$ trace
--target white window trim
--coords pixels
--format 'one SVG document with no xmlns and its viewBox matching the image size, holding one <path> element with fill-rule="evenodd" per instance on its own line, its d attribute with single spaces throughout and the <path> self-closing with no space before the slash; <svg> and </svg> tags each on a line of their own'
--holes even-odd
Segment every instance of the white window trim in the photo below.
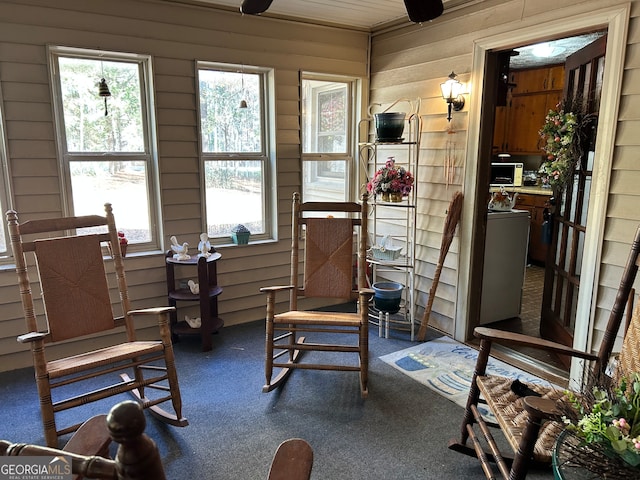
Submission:
<svg viewBox="0 0 640 480">
<path fill-rule="evenodd" d="M 140 252 L 153 252 L 162 250 L 162 233 L 160 217 L 158 158 L 157 134 L 155 110 L 151 107 L 155 104 L 152 66 L 152 57 L 148 55 L 49 45 L 47 48 L 51 81 L 58 156 L 61 167 L 60 177 L 63 213 L 67 216 L 74 216 L 73 198 L 71 192 L 71 175 L 69 165 L 71 159 L 78 161 L 87 160 L 106 160 L 104 155 L 89 153 L 68 153 L 67 147 L 58 68 L 57 57 L 73 57 L 110 60 L 124 60 L 138 63 L 142 85 L 141 106 L 144 127 L 144 153 L 113 153 L 107 158 L 125 157 L 129 160 L 144 160 L 147 166 L 147 187 L 149 207 L 149 221 L 151 242 L 129 245 L 129 251 Z"/>
<path fill-rule="evenodd" d="M 345 178 L 345 192 L 347 197 L 345 200 L 354 200 L 355 193 L 359 191 L 358 187 L 355 183 L 358 177 L 357 152 L 357 146 L 355 141 L 357 128 L 357 123 L 355 120 L 355 116 L 361 102 L 359 100 L 361 93 L 361 83 L 358 78 L 347 76 L 300 71 L 300 86 L 303 80 L 316 80 L 320 81 L 345 83 L 347 86 L 347 95 L 350 100 L 349 105 L 349 113 L 347 121 L 347 145 L 345 153 L 307 153 L 303 152 L 304 136 L 301 140 L 300 149 L 302 162 L 313 161 L 346 161 Z M 303 130 L 300 135 L 306 135 Z"/>
<path fill-rule="evenodd" d="M 6 125 L 3 112 L 4 100 L 0 84 L 0 204 L 3 210 L 3 216 L 2 227 L 6 244 L 6 251 L 0 251 L 0 259 L 11 261 L 13 256 L 11 248 L 11 244 L 6 221 L 4 221 L 4 213 L 13 208 L 11 201 L 12 195 L 9 179 L 12 178 L 11 175 L 9 160 L 7 149 L 7 142 Z"/>
<path fill-rule="evenodd" d="M 225 159 L 232 160 L 239 155 L 249 159 L 264 159 L 263 204 L 264 234 L 251 234 L 250 243 L 269 242 L 277 240 L 278 233 L 277 222 L 277 186 L 276 175 L 275 106 L 275 76 L 273 68 L 204 61 L 195 61 L 195 80 L 198 128 L 198 146 L 200 158 L 200 171 L 204 172 L 206 160 Z M 263 115 L 261 122 L 261 126 L 263 133 L 263 154 L 247 153 L 232 153 L 224 154 L 203 152 L 201 124 L 199 72 L 201 70 L 218 70 L 236 72 L 242 72 L 262 75 Z M 205 177 L 200 175 L 202 228 L 205 233 L 208 229 L 207 222 L 207 209 Z M 216 246 L 229 246 L 233 245 L 230 238 L 218 237 L 210 240 Z"/>
</svg>

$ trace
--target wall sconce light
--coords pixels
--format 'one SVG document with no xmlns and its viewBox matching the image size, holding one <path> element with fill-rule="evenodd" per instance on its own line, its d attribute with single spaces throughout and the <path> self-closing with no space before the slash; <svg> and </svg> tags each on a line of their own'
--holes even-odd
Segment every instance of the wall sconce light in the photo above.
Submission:
<svg viewBox="0 0 640 480">
<path fill-rule="evenodd" d="M 452 111 L 459 111 L 464 107 L 465 101 L 462 91 L 463 85 L 456 79 L 457 75 L 452 71 L 448 78 L 448 80 L 440 85 L 443 99 L 448 103 L 448 111 L 447 120 L 451 122 L 452 115 Z"/>
</svg>

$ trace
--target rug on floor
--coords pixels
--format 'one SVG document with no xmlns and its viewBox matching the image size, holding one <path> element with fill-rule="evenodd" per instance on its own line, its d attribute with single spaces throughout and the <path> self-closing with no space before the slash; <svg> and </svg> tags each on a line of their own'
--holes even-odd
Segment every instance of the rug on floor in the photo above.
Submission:
<svg viewBox="0 0 640 480">
<path fill-rule="evenodd" d="M 464 408 L 466 403 L 478 351 L 473 348 L 460 343 L 448 337 L 444 336 L 387 355 L 381 356 L 381 360 Z M 497 359 L 490 357 L 487 367 L 487 374 L 504 376 L 528 383 L 547 385 L 553 385 L 546 381 L 519 369 Z M 492 415 L 483 404 L 477 407 L 486 419 L 491 420 Z"/>
</svg>

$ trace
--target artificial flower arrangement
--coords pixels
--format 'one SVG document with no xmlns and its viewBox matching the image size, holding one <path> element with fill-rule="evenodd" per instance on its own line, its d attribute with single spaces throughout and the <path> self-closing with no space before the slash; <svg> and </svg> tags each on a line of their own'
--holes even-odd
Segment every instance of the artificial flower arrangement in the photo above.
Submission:
<svg viewBox="0 0 640 480">
<path fill-rule="evenodd" d="M 542 149 L 547 155 L 539 170 L 542 182 L 553 188 L 561 189 L 569 180 L 577 163 L 583 155 L 582 144 L 586 135 L 587 129 L 596 116 L 589 114 L 585 115 L 578 113 L 581 109 L 578 101 L 574 102 L 576 108 L 572 108 L 566 102 L 562 102 L 556 106 L 556 110 L 549 110 L 539 134 L 544 143 Z"/>
<path fill-rule="evenodd" d="M 117 233 L 121 251 L 122 256 L 125 257 L 126 255 L 128 243 L 128 239 L 126 237 L 124 232 L 122 231 L 118 231 Z"/>
<path fill-rule="evenodd" d="M 640 373 L 635 373 L 628 379 L 623 377 L 619 383 L 608 388 L 595 386 L 587 395 L 581 396 L 567 393 L 572 411 L 565 412 L 564 421 L 569 431 L 576 436 L 579 441 L 572 457 L 572 462 L 606 478 L 640 479 Z"/>
<path fill-rule="evenodd" d="M 396 166 L 394 157 L 389 157 L 386 161 L 384 167 L 379 168 L 371 180 L 367 184 L 367 188 L 368 192 L 383 196 L 391 194 L 396 194 L 400 196 L 406 196 L 411 192 L 414 182 L 414 176 L 402 166 Z"/>
</svg>

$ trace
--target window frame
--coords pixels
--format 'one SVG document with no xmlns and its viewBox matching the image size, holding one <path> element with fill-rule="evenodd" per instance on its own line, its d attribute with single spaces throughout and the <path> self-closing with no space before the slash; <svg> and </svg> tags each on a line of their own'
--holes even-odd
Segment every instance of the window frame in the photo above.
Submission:
<svg viewBox="0 0 640 480">
<path fill-rule="evenodd" d="M 123 158 L 129 161 L 143 161 L 146 166 L 146 184 L 150 241 L 144 242 L 128 243 L 128 253 L 162 251 L 162 238 L 160 214 L 157 131 L 156 122 L 152 59 L 151 55 L 61 46 L 57 45 L 48 45 L 49 68 L 53 97 L 53 104 L 58 156 L 61 169 L 61 186 L 63 214 L 69 216 L 75 215 L 73 200 L 71 172 L 71 162 L 76 161 L 81 162 L 118 161 Z M 143 152 L 69 152 L 67 145 L 66 128 L 62 98 L 58 59 L 62 57 L 102 61 L 113 61 L 137 64 L 140 81 L 140 98 L 143 144 Z M 116 220 L 119 214 L 115 212 Z"/>
<path fill-rule="evenodd" d="M 7 139 L 6 126 L 3 109 L 4 105 L 4 100 L 1 83 L 0 86 L 0 204 L 3 213 L 13 208 L 12 201 L 12 193 L 10 181 L 11 175 L 7 145 Z M 5 240 L 5 250 L 0 250 L 0 258 L 6 261 L 10 261 L 13 257 L 8 229 L 7 222 L 3 220 L 2 225 L 2 230 Z"/>
<path fill-rule="evenodd" d="M 301 120 L 301 142 L 300 146 L 301 158 L 301 190 L 304 198 L 305 185 L 304 170 L 306 162 L 316 162 L 339 161 L 345 162 L 344 189 L 344 198 L 335 198 L 334 201 L 352 201 L 356 187 L 354 183 L 358 174 L 356 137 L 357 125 L 355 119 L 359 104 L 359 96 L 361 88 L 359 79 L 354 77 L 313 72 L 300 71 L 300 85 L 301 91 L 300 100 L 303 105 L 303 90 L 305 81 L 319 81 L 345 84 L 346 89 L 347 101 L 346 105 L 348 108 L 345 133 L 345 152 L 337 153 L 315 152 L 304 152 L 305 136 L 309 134 L 304 127 L 304 111 Z M 320 89 L 315 92 L 311 104 L 314 109 L 313 113 L 315 126 L 314 130 L 316 139 L 318 138 L 317 119 L 319 113 L 317 109 L 319 95 L 328 91 Z M 330 179 L 331 175 L 325 177 Z"/>
<path fill-rule="evenodd" d="M 264 228 L 264 233 L 251 233 L 249 243 L 272 241 L 277 240 L 277 190 L 275 158 L 275 110 L 273 106 L 275 97 L 274 82 L 274 70 L 268 67 L 252 66 L 197 60 L 195 64 L 195 74 L 198 132 L 198 140 L 201 172 L 205 172 L 205 162 L 210 161 L 231 161 L 238 160 L 261 161 L 263 167 L 262 192 L 262 216 Z M 202 117 L 200 97 L 200 70 L 221 71 L 249 74 L 255 74 L 260 76 L 260 89 L 262 112 L 260 122 L 263 140 L 260 152 L 204 152 L 202 141 Z M 201 184 L 202 225 L 204 232 L 208 232 L 206 179 L 204 173 L 200 176 Z M 209 238 L 213 246 L 232 246 L 231 231 L 228 236 L 220 236 Z"/>
</svg>

